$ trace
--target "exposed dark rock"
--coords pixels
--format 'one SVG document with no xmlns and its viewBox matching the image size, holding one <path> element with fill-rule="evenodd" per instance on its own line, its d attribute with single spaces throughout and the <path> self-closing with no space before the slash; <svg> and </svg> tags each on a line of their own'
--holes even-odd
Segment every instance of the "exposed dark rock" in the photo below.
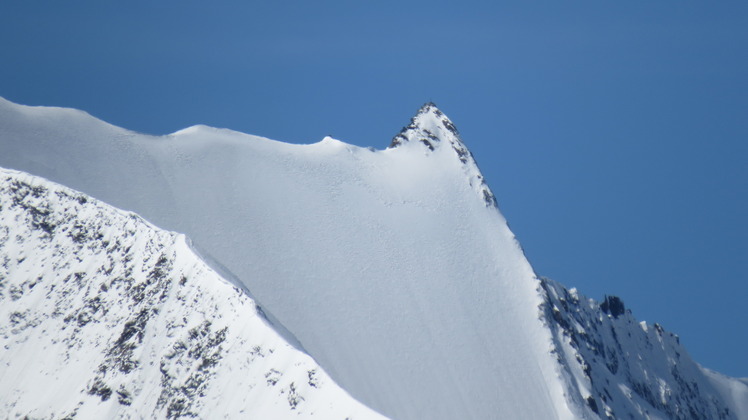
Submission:
<svg viewBox="0 0 748 420">
<path fill-rule="evenodd" d="M 111 388 L 104 383 L 101 379 L 96 379 L 93 383 L 89 388 L 88 393 L 91 395 L 95 395 L 100 397 L 102 401 L 106 401 L 112 396 L 112 392 Z"/>
<path fill-rule="evenodd" d="M 117 392 L 118 401 L 121 405 L 130 406 L 132 403 L 132 397 L 129 391 L 126 390 L 124 386 L 120 386 L 120 387 Z"/>
<path fill-rule="evenodd" d="M 540 305 L 541 316 L 554 334 L 556 342 L 553 351 L 560 360 L 574 360 L 589 382 L 592 394 L 585 399 L 589 408 L 596 415 L 607 418 L 640 418 L 647 412 L 660 412 L 672 419 L 718 419 L 723 420 L 733 418 L 723 401 L 712 391 L 701 390 L 694 379 L 685 379 L 678 364 L 668 356 L 669 352 L 682 362 L 680 344 L 676 336 L 667 332 L 658 324 L 653 325 L 653 332 L 662 339 L 652 340 L 646 330 L 637 323 L 618 297 L 607 295 L 601 304 L 578 299 L 563 287 L 548 279 L 540 278 L 540 285 L 546 297 L 546 302 Z M 620 392 L 625 387 L 646 403 L 647 407 L 641 407 L 626 393 Z M 563 357 L 564 341 L 572 347 L 572 354 Z M 613 413 L 612 406 L 628 408 L 628 413 Z M 655 366 L 670 367 L 663 376 Z M 698 368 L 689 360 L 691 372 L 698 372 Z M 662 388 L 663 383 L 668 384 L 667 388 Z"/>
<path fill-rule="evenodd" d="M 592 396 L 590 396 L 587 398 L 587 402 L 590 408 L 594 413 L 599 414 L 599 410 L 597 404 L 595 400 Z"/>
<path fill-rule="evenodd" d="M 317 377 L 317 373 L 316 369 L 312 369 L 307 372 L 308 376 L 308 384 L 314 388 L 318 388 L 319 386 L 319 381 Z"/>
<path fill-rule="evenodd" d="M 609 314 L 615 318 L 616 318 L 625 313 L 625 308 L 624 304 L 620 298 L 616 296 L 608 296 L 606 295 L 603 301 L 600 305 L 600 308 L 604 313 Z"/>
<path fill-rule="evenodd" d="M 287 399 L 291 410 L 295 410 L 300 402 L 305 399 L 299 395 L 293 382 L 290 382 L 289 389 L 287 395 Z"/>
</svg>

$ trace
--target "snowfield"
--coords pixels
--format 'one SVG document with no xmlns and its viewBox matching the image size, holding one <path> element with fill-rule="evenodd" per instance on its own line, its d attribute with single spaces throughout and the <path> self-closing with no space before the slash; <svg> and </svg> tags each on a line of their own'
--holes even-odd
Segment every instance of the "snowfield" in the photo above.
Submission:
<svg viewBox="0 0 748 420">
<path fill-rule="evenodd" d="M 613 418 L 748 418 L 748 389 L 743 382 L 720 376 L 695 365 L 670 333 L 644 329 L 612 299 L 601 305 L 572 293 L 551 281 L 538 279 L 497 207 L 495 199 L 453 123 L 432 104 L 425 105 L 386 150 L 359 148 L 328 137 L 310 145 L 293 145 L 223 129 L 195 126 L 167 136 L 149 136 L 114 127 L 76 110 L 15 105 L 0 99 L 0 165 L 39 175 L 92 196 L 118 208 L 136 212 L 158 227 L 187 234 L 212 266 L 228 272 L 285 326 L 328 375 L 353 397 L 382 414 L 395 419 L 514 418 L 530 419 Z M 17 357 L 6 352 L 0 360 Z"/>
<path fill-rule="evenodd" d="M 286 342 L 267 321 L 262 310 L 247 293 L 223 279 L 192 252 L 185 236 L 160 230 L 131 213 L 122 212 L 79 193 L 23 173 L 0 169 L 0 320 L 0 330 L 0 417 L 7 418 L 201 418 L 383 418 L 360 404 L 339 388 L 307 354 Z"/>
</svg>

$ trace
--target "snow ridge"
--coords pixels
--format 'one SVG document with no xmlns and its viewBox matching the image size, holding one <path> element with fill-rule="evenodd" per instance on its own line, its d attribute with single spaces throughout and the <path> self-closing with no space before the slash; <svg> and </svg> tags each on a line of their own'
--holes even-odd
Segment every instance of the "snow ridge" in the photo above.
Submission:
<svg viewBox="0 0 748 420">
<path fill-rule="evenodd" d="M 311 358 L 286 342 L 268 323 L 261 308 L 245 293 L 220 277 L 192 253 L 185 236 L 157 229 L 136 215 L 116 210 L 87 196 L 33 176 L 0 168 L 0 320 L 0 417 L 57 418 L 307 418 L 382 418 L 342 391 Z"/>
<path fill-rule="evenodd" d="M 557 375 L 557 363 L 548 352 L 552 337 L 538 319 L 539 287 L 532 270 L 499 212 L 487 204 L 465 177 L 466 167 L 446 141 L 432 152 L 418 142 L 378 151 L 329 140 L 309 145 L 293 145 L 241 133 L 199 127 L 175 135 L 150 136 L 115 130 L 95 120 L 81 117 L 69 122 L 60 117 L 51 123 L 40 110 L 0 101 L 0 165 L 41 175 L 126 210 L 133 210 L 162 228 L 185 233 L 230 271 L 293 333 L 324 370 L 352 396 L 382 414 L 400 419 L 507 418 L 571 418 Z"/>
<path fill-rule="evenodd" d="M 470 184 L 484 201 L 487 207 L 497 207 L 496 198 L 486 183 L 472 154 L 462 141 L 455 125 L 433 102 L 428 102 L 422 106 L 411 120 L 410 124 L 402 129 L 392 140 L 389 148 L 396 148 L 408 144 L 420 144 L 424 146 L 430 151 L 434 151 L 444 143 L 449 145 L 463 165 L 464 171 L 468 178 Z"/>
<path fill-rule="evenodd" d="M 385 151 L 361 148 L 328 138 L 311 145 L 292 145 L 232 131 L 198 126 L 167 136 L 148 136 L 113 127 L 87 115 L 56 109 L 22 107 L 0 99 L 0 164 L 45 176 L 120 207 L 136 211 L 162 227 L 188 234 L 240 284 L 253 292 L 329 374 L 353 396 L 386 415 L 399 419 L 508 418 L 546 419 L 609 418 L 748 418 L 748 386 L 703 368 L 692 361 L 675 337 L 656 326 L 637 324 L 618 298 L 609 297 L 599 304 L 536 275 L 496 206 L 494 197 L 451 121 L 432 104 L 426 104 Z M 161 243 L 139 225 L 113 229 L 128 232 L 116 250 L 106 229 L 88 228 L 79 247 L 75 225 L 103 219 L 57 194 L 47 194 L 32 181 L 18 191 L 32 191 L 1 202 L 0 247 L 8 255 L 0 313 L 13 324 L 0 332 L 12 352 L 0 356 L 12 361 L 12 373 L 0 363 L 0 377 L 21 377 L 21 366 L 34 366 L 56 378 L 71 377 L 57 403 L 29 401 L 55 392 L 33 388 L 48 383 L 31 374 L 28 396 L 19 396 L 11 383 L 0 382 L 0 402 L 14 401 L 14 413 L 30 412 L 27 407 L 56 407 L 68 401 L 84 401 L 81 409 L 124 410 L 115 400 L 118 388 L 162 391 L 161 348 L 189 347 L 192 334 L 208 360 L 202 371 L 179 353 L 164 362 L 168 389 L 180 387 L 195 371 L 207 375 L 206 399 L 187 409 L 200 414 L 219 404 L 213 388 L 234 389 L 239 377 L 250 394 L 272 406 L 257 417 L 274 418 L 326 410 L 313 408 L 334 400 L 332 419 L 357 411 L 355 403 L 327 378 L 321 391 L 310 383 L 309 370 L 324 374 L 316 364 L 259 333 L 244 335 L 233 325 L 263 321 L 250 297 L 218 279 L 215 272 L 197 263 L 189 246 L 167 235 Z M 34 301 L 45 302 L 47 282 L 33 282 L 52 265 L 66 266 L 58 282 L 83 282 L 85 292 L 75 299 L 60 286 L 50 292 L 63 315 L 29 316 Z M 92 362 L 65 356 L 41 356 L 48 331 L 62 331 L 54 340 L 78 344 L 76 329 L 90 331 Z M 101 295 L 100 300 L 124 302 L 136 309 L 123 314 L 87 305 Z M 230 393 L 225 410 L 248 408 L 241 392 Z M 132 391 L 132 406 L 157 407 L 159 399 L 149 399 Z M 180 285 L 181 275 L 194 265 L 204 276 Z M 241 363 L 245 346 L 262 348 L 252 363 Z M 47 217 L 70 207 L 71 226 Z M 191 322 L 168 337 L 171 316 Z M 133 282 L 100 280 L 112 264 L 115 275 Z M 37 203 L 18 214 L 27 201 L 45 196 L 50 207 Z M 50 249 L 82 258 L 48 257 Z M 170 403 L 179 400 L 180 391 L 165 397 Z M 147 280 L 161 271 L 167 280 Z M 139 316 L 141 308 L 149 308 L 147 320 Z M 112 331 L 99 331 L 102 325 L 115 325 Z M 146 304 L 132 302 L 143 293 Z M 219 340 L 220 358 L 212 356 Z M 145 323 L 142 344 L 138 326 Z M 124 226 L 112 215 L 111 225 Z M 154 333 L 166 341 L 155 344 Z"/>
</svg>

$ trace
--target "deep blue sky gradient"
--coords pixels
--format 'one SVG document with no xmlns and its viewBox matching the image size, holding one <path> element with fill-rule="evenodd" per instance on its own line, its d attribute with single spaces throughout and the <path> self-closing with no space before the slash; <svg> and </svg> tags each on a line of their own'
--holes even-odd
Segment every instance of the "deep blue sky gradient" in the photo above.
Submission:
<svg viewBox="0 0 748 420">
<path fill-rule="evenodd" d="M 111 123 L 141 132 L 163 134 L 199 123 L 242 131 L 289 142 L 310 143 L 329 135 L 357 145 L 384 148 L 422 103 L 432 100 L 453 119 L 477 159 L 505 214 L 537 271 L 598 300 L 605 294 L 619 295 L 639 319 L 658 323 L 678 334 L 698 363 L 734 376 L 748 376 L 748 221 L 748 2 L 647 1 L 425 2 L 261 1 L 78 1 L 52 2 L 12 0 L 0 3 L 0 96 L 22 104 L 80 108 Z"/>
</svg>

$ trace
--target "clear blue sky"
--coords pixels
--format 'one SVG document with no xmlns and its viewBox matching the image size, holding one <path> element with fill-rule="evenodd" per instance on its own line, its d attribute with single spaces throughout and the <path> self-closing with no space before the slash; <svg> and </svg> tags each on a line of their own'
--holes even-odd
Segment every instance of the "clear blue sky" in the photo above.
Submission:
<svg viewBox="0 0 748 420">
<path fill-rule="evenodd" d="M 539 1 L 535 2 L 349 1 L 84 1 L 72 0 L 63 2 L 9 1 L 0 2 L 0 96 L 22 104 L 67 106 L 82 109 L 108 122 L 141 132 L 163 134 L 198 123 L 234 129 L 289 142 L 311 143 L 329 135 L 354 144 L 384 148 L 422 103 L 432 100 L 453 119 L 476 157 L 505 214 L 537 271 L 598 300 L 605 294 L 619 295 L 639 319 L 659 323 L 678 334 L 698 363 L 734 376 L 748 376 L 748 145 L 748 1 Z"/>
</svg>

